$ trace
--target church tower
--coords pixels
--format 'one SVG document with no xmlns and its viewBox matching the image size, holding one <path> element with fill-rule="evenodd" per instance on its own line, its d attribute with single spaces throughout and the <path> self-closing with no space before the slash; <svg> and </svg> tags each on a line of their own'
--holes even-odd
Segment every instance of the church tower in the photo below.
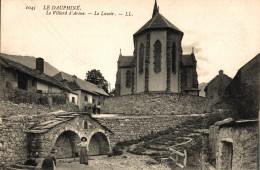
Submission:
<svg viewBox="0 0 260 170">
<path fill-rule="evenodd" d="M 174 92 L 178 93 L 181 91 L 180 74 L 180 68 L 182 53 L 181 40 L 182 42 L 183 32 L 167 20 L 163 15 L 159 13 L 159 9 L 156 0 L 155 1 L 154 7 L 151 19 L 134 34 L 134 64 L 134 72 L 133 93 L 152 92 Z"/>
</svg>

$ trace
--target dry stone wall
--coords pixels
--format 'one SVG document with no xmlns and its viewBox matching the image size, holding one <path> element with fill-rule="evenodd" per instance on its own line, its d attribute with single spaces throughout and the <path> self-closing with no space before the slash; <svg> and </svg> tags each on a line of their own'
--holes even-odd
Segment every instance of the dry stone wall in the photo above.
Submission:
<svg viewBox="0 0 260 170">
<path fill-rule="evenodd" d="M 39 114 L 41 115 L 29 116 L 12 116 L 14 117 L 3 118 L 1 123 L 0 124 L 0 140 L 1 144 L 0 151 L 0 164 L 4 165 L 10 163 L 10 164 L 15 163 L 23 163 L 26 161 L 28 154 L 28 139 L 26 133 L 26 132 L 30 126 L 31 127 L 35 124 L 46 121 L 53 118 L 53 114 Z"/>
<path fill-rule="evenodd" d="M 110 98 L 106 99 L 102 111 L 104 113 L 127 114 L 175 114 L 173 115 L 182 114 L 199 114 L 204 113 L 210 111 L 209 104 L 207 99 L 203 97 L 186 95 L 171 93 L 152 93 L 154 94 L 148 93 L 150 94 L 138 94 L 122 96 Z"/>
<path fill-rule="evenodd" d="M 202 129 L 208 127 L 208 121 L 211 115 L 209 114 L 199 114 L 195 115 L 154 115 L 144 116 L 146 115 L 138 116 L 121 116 L 101 118 L 96 118 L 100 123 L 110 129 L 114 134 L 114 135 L 110 137 L 111 146 L 113 147 L 117 142 L 130 141 L 128 140 L 138 139 L 141 137 L 145 136 L 165 130 L 171 128 L 178 130 L 185 131 L 191 131 L 195 129 Z"/>
<path fill-rule="evenodd" d="M 47 113 L 59 110 L 70 111 L 78 111 L 78 106 L 72 103 L 68 102 L 66 104 L 58 105 L 50 105 L 52 106 L 46 105 L 41 105 L 25 103 L 16 104 L 9 101 L 0 101 L 0 117 L 4 118 L 7 117 L 21 115 L 34 115 L 43 113 Z"/>
</svg>

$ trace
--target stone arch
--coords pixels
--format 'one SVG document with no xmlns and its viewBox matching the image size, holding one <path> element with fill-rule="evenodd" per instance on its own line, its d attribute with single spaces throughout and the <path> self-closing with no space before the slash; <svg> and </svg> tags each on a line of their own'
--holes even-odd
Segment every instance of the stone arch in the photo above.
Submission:
<svg viewBox="0 0 260 170">
<path fill-rule="evenodd" d="M 106 135 L 104 130 L 100 129 L 94 131 L 93 130 L 89 136 L 89 141 L 88 145 L 89 151 L 89 155 L 102 155 L 109 154 L 111 150 L 110 142 L 108 136 Z"/>
<path fill-rule="evenodd" d="M 72 143 L 71 148 L 71 150 L 74 154 L 73 157 L 75 156 L 76 158 L 79 154 L 79 146 L 74 146 L 76 145 L 81 142 L 80 141 L 80 140 L 82 137 L 86 137 L 87 139 L 87 136 L 76 129 L 72 127 L 70 127 L 64 126 L 64 127 L 59 129 L 59 131 L 55 133 L 55 135 L 52 140 L 50 149 L 48 147 L 47 155 L 52 151 L 50 150 L 55 149 L 55 145 L 57 141 L 61 135 L 70 136 L 70 142 Z M 52 131 L 51 133 L 53 133 Z M 74 141 L 73 139 L 74 137 Z M 59 158 L 58 156 L 57 158 Z M 72 142 L 71 141 L 72 139 Z"/>
<path fill-rule="evenodd" d="M 79 151 L 80 147 L 76 145 L 79 143 L 80 143 L 80 136 L 76 133 L 75 132 L 70 130 L 65 130 L 67 131 L 62 132 L 58 137 L 52 149 L 55 149 L 56 151 L 55 155 L 57 159 L 58 158 L 69 158 L 78 157 L 79 155 Z"/>
</svg>

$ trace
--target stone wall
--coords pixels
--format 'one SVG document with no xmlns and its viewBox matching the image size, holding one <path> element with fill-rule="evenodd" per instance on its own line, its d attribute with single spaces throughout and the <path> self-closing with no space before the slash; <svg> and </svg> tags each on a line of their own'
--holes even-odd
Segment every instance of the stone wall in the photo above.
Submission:
<svg viewBox="0 0 260 170">
<path fill-rule="evenodd" d="M 25 103 L 16 104 L 9 101 L 0 101 L 0 117 L 4 118 L 7 117 L 21 115 L 34 115 L 43 113 L 47 113 L 59 110 L 70 111 L 78 111 L 78 106 L 72 103 L 68 102 L 66 104 L 58 105 L 51 105 L 53 106 L 45 105 L 41 105 Z"/>
<path fill-rule="evenodd" d="M 110 129 L 115 135 L 109 136 L 112 148 L 118 142 L 120 142 L 132 140 L 155 133 L 171 128 L 176 128 L 176 130 L 187 131 L 191 130 L 198 129 L 208 128 L 208 122 L 210 118 L 211 114 L 199 114 L 195 115 L 151 115 L 147 116 L 143 115 L 133 116 L 134 115 L 129 116 L 125 116 L 103 117 L 96 118 L 100 123 Z"/>
<path fill-rule="evenodd" d="M 106 99 L 102 111 L 103 113 L 126 114 L 175 114 L 173 115 L 180 114 L 201 114 L 210 111 L 208 103 L 208 99 L 203 97 L 186 95 L 171 93 L 151 93 L 147 94 L 138 94 L 122 96 L 110 98 Z"/>
<path fill-rule="evenodd" d="M 234 146 L 230 149 L 234 149 L 230 155 L 232 156 L 232 169 L 258 169 L 258 155 L 257 151 L 259 150 L 258 145 L 258 122 L 246 122 L 244 123 L 238 123 L 234 125 L 229 126 L 221 127 L 218 133 L 217 157 L 216 164 L 216 169 L 225 169 L 223 166 L 228 163 L 227 162 L 227 156 L 226 155 L 228 154 L 226 148 L 226 143 L 232 144 Z"/>
<path fill-rule="evenodd" d="M 26 161 L 28 154 L 28 139 L 26 133 L 26 132 L 30 126 L 31 128 L 33 125 L 53 118 L 53 114 L 48 114 L 44 113 L 46 114 L 42 114 L 31 116 L 16 116 L 5 118 L 3 118 L 1 123 L 0 124 L 0 142 L 2 143 L 2 147 L 0 149 L 0 164 L 4 165 L 7 163 L 23 163 Z"/>
</svg>

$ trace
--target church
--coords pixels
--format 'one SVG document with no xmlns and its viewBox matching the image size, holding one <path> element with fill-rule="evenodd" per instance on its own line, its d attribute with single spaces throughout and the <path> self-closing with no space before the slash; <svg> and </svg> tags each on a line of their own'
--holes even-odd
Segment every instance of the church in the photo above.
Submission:
<svg viewBox="0 0 260 170">
<path fill-rule="evenodd" d="M 115 91 L 115 95 L 119 96 L 131 94 L 146 93 L 180 93 L 198 96 L 199 95 L 198 84 L 198 77 L 196 69 L 197 63 L 194 53 L 194 49 L 193 48 L 191 54 L 182 54 L 182 48 L 181 43 L 184 33 L 166 19 L 163 15 L 159 13 L 159 8 L 155 0 L 154 9 L 153 8 L 152 18 L 145 24 L 133 35 L 134 41 L 134 56 L 126 56 L 122 55 L 121 50 L 117 64 L 118 64 L 118 68 L 116 78 Z"/>
</svg>

